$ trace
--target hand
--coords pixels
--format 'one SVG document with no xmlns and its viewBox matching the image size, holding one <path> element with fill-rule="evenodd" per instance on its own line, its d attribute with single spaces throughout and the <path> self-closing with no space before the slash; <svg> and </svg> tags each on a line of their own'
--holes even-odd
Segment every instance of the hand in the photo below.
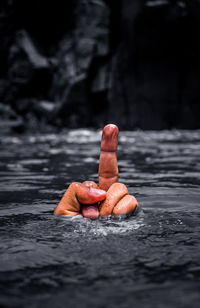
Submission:
<svg viewBox="0 0 200 308">
<path fill-rule="evenodd" d="M 138 205 L 138 203 L 134 196 L 129 195 L 127 187 L 123 184 L 118 182 L 117 150 L 118 136 L 119 132 L 117 126 L 110 124 L 104 127 L 101 142 L 101 149 L 99 165 L 99 188 L 96 183 L 91 181 L 85 181 L 83 184 L 75 182 L 70 185 L 58 205 L 54 211 L 54 214 L 74 216 L 80 214 L 88 218 L 98 218 L 99 216 L 118 215 L 128 214 L 134 211 Z"/>
</svg>

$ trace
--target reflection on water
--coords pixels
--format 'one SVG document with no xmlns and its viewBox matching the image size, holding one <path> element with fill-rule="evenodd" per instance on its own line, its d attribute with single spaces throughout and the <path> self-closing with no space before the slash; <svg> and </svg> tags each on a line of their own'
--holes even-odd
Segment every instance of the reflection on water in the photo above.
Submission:
<svg viewBox="0 0 200 308">
<path fill-rule="evenodd" d="M 72 130 L 59 134 L 14 136 L 2 136 L 0 140 L 0 232 L 1 236 L 0 247 L 1 258 L 0 269 L 1 306 L 16 307 L 64 307 L 68 306 L 93 307 L 133 307 L 197 307 L 199 303 L 200 273 L 199 225 L 200 211 L 200 131 L 120 132 L 119 157 L 120 181 L 127 185 L 130 193 L 135 195 L 142 207 L 137 215 L 123 219 L 101 219 L 93 221 L 79 217 L 55 217 L 52 212 L 63 193 L 72 181 L 97 180 L 97 167 L 99 155 L 100 132 L 86 130 Z"/>
</svg>

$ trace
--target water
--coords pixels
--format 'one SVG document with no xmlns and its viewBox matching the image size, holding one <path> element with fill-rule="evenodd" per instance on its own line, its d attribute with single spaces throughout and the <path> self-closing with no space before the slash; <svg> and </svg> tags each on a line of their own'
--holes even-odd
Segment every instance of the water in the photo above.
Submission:
<svg viewBox="0 0 200 308">
<path fill-rule="evenodd" d="M 147 307 L 198 307 L 200 298 L 200 250 L 199 246 L 200 232 L 199 218 L 200 214 L 200 131 L 120 132 L 119 157 L 120 181 L 127 185 L 130 193 L 136 196 L 142 209 L 136 216 L 124 219 L 103 219 L 94 221 L 82 218 L 57 217 L 53 215 L 53 210 L 67 187 L 72 181 L 97 180 L 97 167 L 99 155 L 100 132 L 87 130 L 72 130 L 58 134 L 14 136 L 2 136 L 0 146 L 0 198 L 1 202 L 0 213 L 0 307 Z"/>
</svg>

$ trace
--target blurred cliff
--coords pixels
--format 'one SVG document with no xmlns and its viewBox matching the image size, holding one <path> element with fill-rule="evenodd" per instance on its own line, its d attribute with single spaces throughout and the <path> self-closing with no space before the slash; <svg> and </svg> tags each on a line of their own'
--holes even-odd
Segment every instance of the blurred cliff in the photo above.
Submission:
<svg viewBox="0 0 200 308">
<path fill-rule="evenodd" d="M 2 131 L 8 127 L 17 132 L 29 130 L 47 129 L 53 127 L 99 127 L 108 122 L 114 122 L 124 129 L 143 128 L 141 129 L 200 128 L 200 42 L 199 38 L 200 28 L 200 0 L 154 0 L 150 1 L 134 0 L 28 0 L 1 0 L 0 11 L 0 127 Z"/>
</svg>

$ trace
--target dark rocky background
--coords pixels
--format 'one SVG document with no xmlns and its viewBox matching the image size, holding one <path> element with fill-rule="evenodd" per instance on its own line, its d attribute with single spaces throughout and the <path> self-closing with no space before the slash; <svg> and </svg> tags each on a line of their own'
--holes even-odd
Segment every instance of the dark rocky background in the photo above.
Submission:
<svg viewBox="0 0 200 308">
<path fill-rule="evenodd" d="M 108 122 L 114 122 L 124 129 L 131 129 L 135 128 L 150 129 L 184 128 L 191 129 L 200 128 L 200 0 L 169 1 L 161 0 L 144 1 L 140 0 L 66 0 L 0 0 L 0 127 L 1 131 L 10 130 L 17 132 L 47 130 L 64 127 L 101 127 Z"/>
</svg>

